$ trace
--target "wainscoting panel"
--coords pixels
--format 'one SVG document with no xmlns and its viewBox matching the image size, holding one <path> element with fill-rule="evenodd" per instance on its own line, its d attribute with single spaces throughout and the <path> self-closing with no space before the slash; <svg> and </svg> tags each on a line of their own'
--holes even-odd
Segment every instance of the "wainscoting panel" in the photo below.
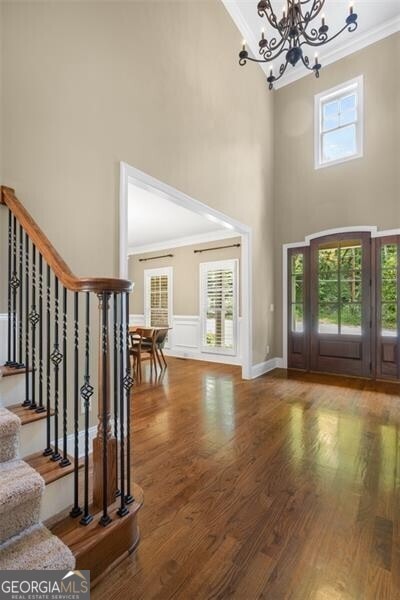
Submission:
<svg viewBox="0 0 400 600">
<path fill-rule="evenodd" d="M 165 355 L 205 361 L 240 365 L 242 362 L 240 350 L 241 345 L 240 341 L 242 337 L 241 333 L 243 320 L 239 317 L 238 353 L 234 356 L 230 356 L 214 353 L 206 353 L 201 351 L 201 336 L 200 315 L 173 315 L 172 329 L 169 335 L 169 344 L 165 350 Z M 134 314 L 130 314 L 130 324 L 144 325 L 145 320 L 144 315 Z"/>
</svg>

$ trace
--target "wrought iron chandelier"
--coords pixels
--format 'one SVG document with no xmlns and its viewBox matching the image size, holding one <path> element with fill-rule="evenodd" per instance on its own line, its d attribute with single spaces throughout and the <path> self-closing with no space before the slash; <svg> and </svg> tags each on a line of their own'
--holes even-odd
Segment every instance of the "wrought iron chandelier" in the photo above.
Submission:
<svg viewBox="0 0 400 600">
<path fill-rule="evenodd" d="M 258 45 L 261 58 L 250 57 L 244 40 L 238 63 L 242 66 L 246 64 L 247 60 L 260 63 L 271 63 L 270 71 L 267 80 L 271 91 L 275 82 L 282 78 L 289 64 L 295 66 L 300 60 L 306 68 L 311 71 L 318 77 L 321 66 L 317 52 L 314 57 L 314 65 L 310 61 L 308 55 L 304 52 L 303 47 L 316 48 L 330 42 L 346 30 L 353 32 L 358 28 L 357 15 L 351 2 L 349 8 L 349 13 L 345 20 L 345 25 L 333 35 L 329 35 L 329 28 L 322 10 L 326 0 L 287 0 L 283 8 L 281 17 L 277 16 L 271 5 L 271 0 L 259 0 L 257 7 L 259 16 L 266 19 L 275 31 L 268 41 L 263 30 Z M 284 59 L 275 75 L 272 62 L 282 55 Z M 319 18 L 319 28 L 314 21 Z"/>
</svg>

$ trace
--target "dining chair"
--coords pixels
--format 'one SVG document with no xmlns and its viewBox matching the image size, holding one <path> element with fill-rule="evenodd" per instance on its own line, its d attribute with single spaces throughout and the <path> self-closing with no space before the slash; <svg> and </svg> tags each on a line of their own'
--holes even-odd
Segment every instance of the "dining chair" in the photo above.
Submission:
<svg viewBox="0 0 400 600">
<path fill-rule="evenodd" d="M 155 373 L 157 376 L 157 351 L 155 343 L 156 333 L 154 329 L 150 328 L 137 328 L 135 332 L 130 332 L 130 345 L 129 352 L 133 359 L 133 366 L 135 374 L 135 378 L 138 383 L 141 383 L 142 379 L 142 362 L 146 360 L 150 360 L 151 368 L 152 370 L 154 364 Z"/>
<path fill-rule="evenodd" d="M 155 341 L 156 349 L 156 355 L 161 369 L 163 368 L 160 357 L 160 354 L 164 364 L 164 368 L 168 367 L 163 350 L 165 346 L 166 341 L 169 329 L 168 327 L 157 329 Z"/>
</svg>

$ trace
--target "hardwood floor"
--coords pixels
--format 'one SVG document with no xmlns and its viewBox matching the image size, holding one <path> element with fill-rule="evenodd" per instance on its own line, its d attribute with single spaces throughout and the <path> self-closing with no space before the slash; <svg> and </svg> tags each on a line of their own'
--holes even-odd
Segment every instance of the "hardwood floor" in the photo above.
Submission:
<svg viewBox="0 0 400 600">
<path fill-rule="evenodd" d="M 169 358 L 169 369 L 159 384 L 144 383 L 135 390 L 132 402 L 134 429 L 134 479 L 144 489 L 145 503 L 139 515 L 142 538 L 137 554 L 123 561 L 91 594 L 94 600 L 125 599 L 193 600 L 234 598 L 241 599 L 386 600 L 400 598 L 400 484 L 399 441 L 400 408 L 399 385 L 334 377 L 276 371 L 254 381 L 241 381 L 239 368 Z"/>
</svg>

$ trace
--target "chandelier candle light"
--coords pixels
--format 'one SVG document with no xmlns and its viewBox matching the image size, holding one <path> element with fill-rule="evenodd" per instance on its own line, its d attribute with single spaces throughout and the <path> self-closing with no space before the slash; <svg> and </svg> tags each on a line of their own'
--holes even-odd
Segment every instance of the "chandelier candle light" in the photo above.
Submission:
<svg viewBox="0 0 400 600">
<path fill-rule="evenodd" d="M 272 28 L 276 31 L 268 41 L 263 28 L 259 45 L 259 53 L 262 58 L 256 58 L 250 57 L 246 48 L 246 42 L 243 41 L 242 49 L 239 54 L 239 63 L 242 67 L 248 61 L 271 64 L 268 79 L 270 91 L 273 87 L 274 82 L 279 80 L 284 74 L 289 63 L 294 67 L 300 60 L 307 69 L 314 72 L 315 76 L 319 77 L 320 64 L 317 53 L 315 53 L 313 66 L 302 47 L 307 45 L 310 49 L 318 47 L 330 42 L 346 30 L 353 32 L 358 28 L 357 15 L 354 11 L 354 7 L 351 1 L 349 8 L 349 13 L 345 20 L 345 25 L 333 35 L 329 36 L 329 27 L 326 22 L 325 14 L 321 13 L 326 0 L 286 0 L 286 4 L 282 10 L 282 16 L 278 18 L 271 5 L 271 0 L 259 0 L 257 7 L 259 16 L 267 19 Z M 283 54 L 285 59 L 280 66 L 278 72 L 275 76 L 272 62 Z M 319 28 L 315 24 L 315 19 L 319 20 Z"/>
</svg>

